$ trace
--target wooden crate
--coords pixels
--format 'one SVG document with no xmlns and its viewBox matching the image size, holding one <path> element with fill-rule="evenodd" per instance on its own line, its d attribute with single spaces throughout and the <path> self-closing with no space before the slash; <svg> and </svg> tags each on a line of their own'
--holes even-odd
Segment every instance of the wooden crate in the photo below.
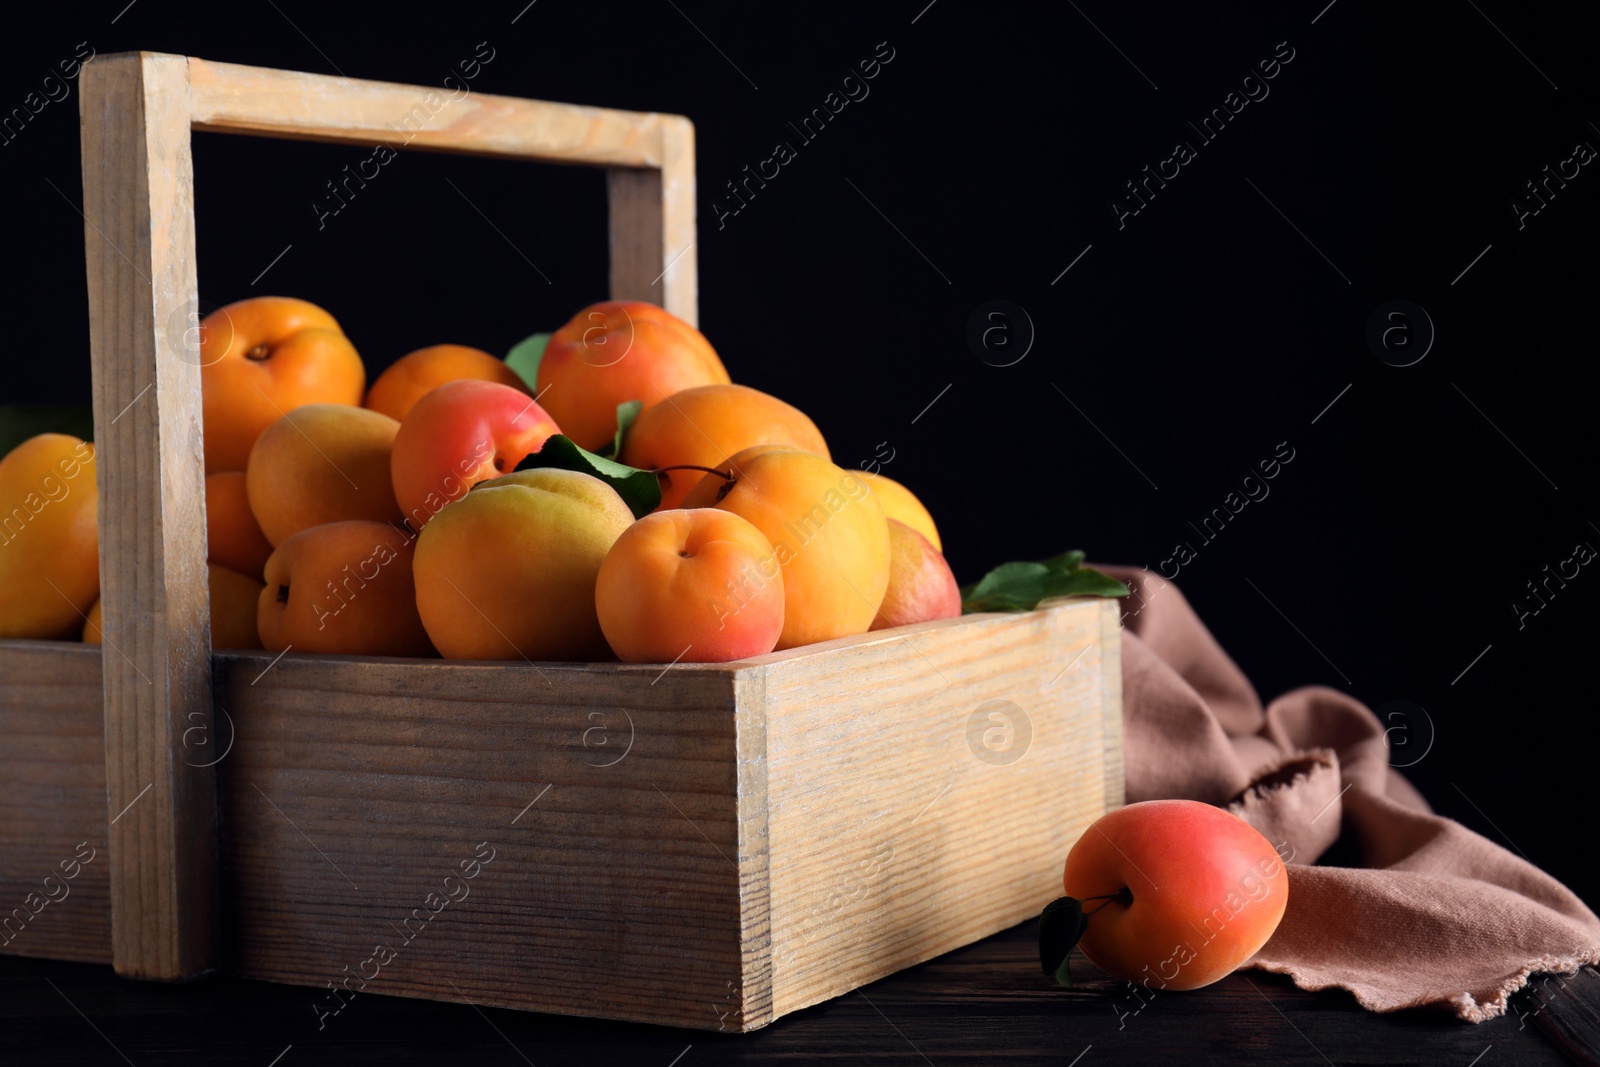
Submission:
<svg viewBox="0 0 1600 1067">
<path fill-rule="evenodd" d="M 222 968 L 245 976 L 308 986 L 308 1026 L 329 1027 L 359 990 L 719 1030 L 747 1030 L 1009 926 L 1057 895 L 1063 856 L 1091 820 L 1122 801 L 1118 605 L 1090 599 L 1023 614 L 972 616 L 833 641 L 726 665 L 473 663 L 211 651 L 206 596 L 198 365 L 182 336 L 195 301 L 191 129 L 369 144 L 432 90 L 135 54 L 100 57 L 82 75 L 85 204 L 99 461 L 104 647 L 0 641 L 0 807 L 0 906 L 22 903 L 29 915 L 0 951 L 108 962 L 126 976 L 175 981 Z M 695 320 L 692 128 L 683 118 L 472 95 L 444 102 L 409 147 L 606 166 L 611 199 L 613 296 L 653 300 Z M 33 913 L 34 886 L 83 843 L 96 854 L 77 868 L 70 895 Z"/>
</svg>

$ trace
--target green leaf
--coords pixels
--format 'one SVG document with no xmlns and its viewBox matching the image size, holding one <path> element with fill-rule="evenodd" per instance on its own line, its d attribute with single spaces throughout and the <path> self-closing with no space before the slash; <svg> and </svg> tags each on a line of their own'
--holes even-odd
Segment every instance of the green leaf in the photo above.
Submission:
<svg viewBox="0 0 1600 1067">
<path fill-rule="evenodd" d="M 610 485 L 629 507 L 636 518 L 641 518 L 660 505 L 662 497 L 659 477 L 651 471 L 634 468 L 585 450 L 563 435 L 550 436 L 539 452 L 527 456 L 515 469 L 553 468 L 575 471 L 596 477 Z"/>
<path fill-rule="evenodd" d="M 536 394 L 538 390 L 537 380 L 540 363 L 546 347 L 551 337 L 549 333 L 536 333 L 519 342 L 507 353 L 504 362 L 521 377 Z"/>
<path fill-rule="evenodd" d="M 642 409 L 642 401 L 633 400 L 618 404 L 616 410 L 617 423 L 618 427 L 614 437 L 609 455 L 613 457 L 620 456 L 623 446 L 625 436 L 638 416 Z"/>
<path fill-rule="evenodd" d="M 1079 900 L 1064 896 L 1046 905 L 1039 919 L 1038 932 L 1040 963 L 1044 973 L 1051 976 L 1059 986 L 1070 988 L 1071 983 L 1068 963 L 1072 949 L 1077 945 L 1087 928 L 1088 922 Z"/>
<path fill-rule="evenodd" d="M 49 432 L 69 434 L 87 440 L 93 440 L 93 422 L 91 409 L 84 405 L 0 405 L 0 457 L 6 455 L 18 445 L 36 435 Z"/>
<path fill-rule="evenodd" d="M 1127 596 L 1130 590 L 1123 583 L 1101 572 L 1082 565 L 1085 554 L 1080 551 L 1072 551 L 1042 562 L 1015 562 L 1003 564 L 990 571 L 978 582 L 961 588 L 964 613 L 1033 610 L 1041 601 L 1052 598 L 1074 596 Z"/>
</svg>

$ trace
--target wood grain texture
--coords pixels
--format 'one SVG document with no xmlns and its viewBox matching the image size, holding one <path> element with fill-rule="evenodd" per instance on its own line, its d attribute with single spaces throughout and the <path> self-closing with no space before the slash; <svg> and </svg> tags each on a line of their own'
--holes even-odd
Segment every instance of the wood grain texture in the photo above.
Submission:
<svg viewBox="0 0 1600 1067">
<path fill-rule="evenodd" d="M 365 974 L 367 991 L 714 1029 L 744 975 L 741 882 L 761 882 L 756 864 L 741 872 L 742 848 L 764 835 L 745 824 L 764 821 L 762 766 L 739 755 L 752 744 L 748 712 L 735 710 L 735 673 L 723 669 L 419 662 L 289 654 L 273 667 L 268 654 L 227 653 L 217 656 L 218 699 L 238 737 L 218 769 L 223 813 L 223 860 L 230 969 L 246 976 L 318 987 L 305 995 L 307 1021 L 339 1007 L 326 984 Z M 495 855 L 467 885 L 467 895 L 426 920 L 426 900 L 482 843 Z M 395 952 L 381 967 L 373 955 L 379 944 Z"/>
<path fill-rule="evenodd" d="M 662 130 L 683 120 L 671 116 L 497 96 L 447 88 L 404 85 L 189 59 L 193 128 L 197 130 L 361 145 L 388 144 L 397 150 L 406 148 L 589 165 L 659 168 L 663 165 Z"/>
<path fill-rule="evenodd" d="M 698 325 L 696 222 L 693 126 L 686 118 L 661 115 L 662 162 L 661 169 L 610 168 L 607 173 L 610 210 L 611 287 L 613 299 L 636 299 L 657 303 L 691 324 Z"/>
<path fill-rule="evenodd" d="M 1108 677 L 1120 677 L 1117 604 L 1100 599 L 1025 614 L 976 616 L 796 650 L 766 667 L 773 1016 L 784 1015 L 1011 926 L 1060 894 L 1060 873 L 1067 851 L 1090 822 L 1121 800 L 1121 705 L 1107 710 Z"/>
<path fill-rule="evenodd" d="M 199 366 L 181 338 L 197 303 L 187 61 L 181 57 L 130 53 L 100 58 L 83 69 L 80 101 L 94 415 L 97 433 L 103 630 L 108 651 L 104 663 L 106 795 L 115 967 L 124 975 L 167 980 L 187 978 L 212 967 L 216 916 L 214 773 L 180 759 L 179 739 L 186 730 L 210 725 L 210 645 L 205 535 Z"/>
<path fill-rule="evenodd" d="M 107 964 L 112 961 L 105 779 L 103 696 L 100 647 L 54 641 L 0 641 L 0 852 L 0 953 Z M 73 862 L 88 853 L 88 862 Z"/>
</svg>

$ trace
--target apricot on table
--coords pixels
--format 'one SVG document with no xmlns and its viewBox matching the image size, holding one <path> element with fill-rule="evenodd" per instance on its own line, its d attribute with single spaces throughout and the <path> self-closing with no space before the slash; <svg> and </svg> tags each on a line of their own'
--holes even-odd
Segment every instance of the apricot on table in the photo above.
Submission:
<svg viewBox="0 0 1600 1067">
<path fill-rule="evenodd" d="M 310 404 L 296 409 L 267 427 L 253 446 L 245 476 L 250 508 L 267 540 L 275 546 L 302 529 L 331 522 L 356 519 L 396 523 L 402 518 L 391 482 L 391 453 L 400 423 L 380 413 L 346 405 Z"/>
<path fill-rule="evenodd" d="M 627 527 L 611 548 L 599 571 L 596 592 L 598 618 L 608 643 L 623 662 L 727 662 L 773 651 L 782 630 L 784 615 L 783 579 L 770 542 L 751 522 L 731 512 L 706 508 L 655 512 Z"/>
<path fill-rule="evenodd" d="M 94 445 L 66 434 L 44 433 L 25 440 L 0 460 L 0 638 L 34 638 L 63 639 L 77 635 L 99 592 L 98 504 Z"/>
<path fill-rule="evenodd" d="M 598 450 L 612 440 L 617 429 L 616 406 L 636 399 L 647 410 L 668 396 L 698 386 L 729 383 L 730 377 L 716 352 L 699 330 L 654 304 L 637 301 L 607 301 L 584 308 L 551 336 L 540 361 L 537 380 L 540 399 L 567 436 L 586 449 Z"/>
<path fill-rule="evenodd" d="M 542 407 L 523 392 L 500 383 L 463 379 L 441 385 L 424 396 L 410 409 L 395 438 L 391 461 L 392 484 L 401 511 L 412 529 L 419 531 L 447 505 L 464 497 L 475 484 L 513 471 L 526 456 L 540 450 L 547 438 L 562 431 Z"/>
<path fill-rule="evenodd" d="M 730 456 L 716 467 L 732 474 L 705 474 L 683 501 L 686 508 L 713 507 L 745 517 L 767 537 L 780 564 L 784 588 L 784 623 L 777 650 L 865 632 L 871 627 L 888 587 L 891 563 L 890 534 L 881 506 L 858 472 L 843 470 L 815 453 L 758 445 Z"/>
<path fill-rule="evenodd" d="M 793 406 L 758 390 L 741 385 L 719 384 L 688 389 L 674 394 L 640 414 L 625 439 L 620 461 L 636 468 L 650 469 L 683 465 L 711 466 L 741 450 L 760 444 L 780 445 L 830 458 L 826 442 L 812 420 Z M 662 510 L 677 508 L 702 474 L 679 470 L 662 474 Z"/>
<path fill-rule="evenodd" d="M 261 530 L 249 504 L 245 471 L 217 472 L 206 477 L 205 494 L 207 541 L 207 561 L 226 567 L 238 573 L 259 578 L 274 547 Z"/>
<path fill-rule="evenodd" d="M 422 657 L 433 651 L 418 614 L 413 573 L 413 539 L 391 524 L 366 520 L 348 520 L 308 528 L 290 536 L 277 547 L 266 565 L 265 584 L 258 598 L 257 621 L 261 643 L 268 651 L 296 650 L 310 652 Z"/>
<path fill-rule="evenodd" d="M 230 304 L 206 316 L 199 324 L 205 459 L 206 473 L 245 469 L 251 448 L 261 432 L 288 412 L 309 403 L 360 405 L 366 374 L 359 355 L 332 315 L 310 302 L 286 297 L 257 297 Z"/>
<path fill-rule="evenodd" d="M 457 380 L 484 380 L 506 385 L 532 395 L 523 379 L 502 360 L 478 348 L 453 344 L 439 344 L 418 349 L 402 357 L 383 371 L 368 389 L 364 406 L 402 422 L 412 406 L 424 395 L 440 385 Z"/>
<path fill-rule="evenodd" d="M 419 535 L 415 566 L 418 611 L 438 651 L 448 658 L 554 660 L 606 658 L 607 647 L 596 612 L 596 584 L 601 565 L 616 540 L 633 522 L 633 513 L 609 485 L 590 475 L 548 467 L 520 471 L 483 483 L 433 517 Z"/>
</svg>

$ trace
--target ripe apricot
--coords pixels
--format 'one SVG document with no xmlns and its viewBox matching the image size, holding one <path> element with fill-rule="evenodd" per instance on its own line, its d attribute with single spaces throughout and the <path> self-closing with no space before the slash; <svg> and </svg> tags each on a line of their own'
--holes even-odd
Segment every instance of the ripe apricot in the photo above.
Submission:
<svg viewBox="0 0 1600 1067">
<path fill-rule="evenodd" d="M 906 487 L 881 473 L 875 474 L 868 473 L 863 476 L 873 490 L 883 508 L 887 518 L 900 521 L 925 537 L 937 551 L 942 552 L 942 542 L 933 518 L 921 501 Z"/>
<path fill-rule="evenodd" d="M 892 517 L 888 522 L 890 541 L 890 571 L 887 589 L 871 629 L 877 630 L 960 616 L 962 608 L 959 586 L 944 556 L 918 531 Z"/>
<path fill-rule="evenodd" d="M 606 301 L 583 309 L 552 335 L 539 364 L 538 387 L 542 403 L 568 436 L 585 449 L 598 450 L 612 440 L 617 428 L 616 409 L 619 404 L 638 399 L 647 410 L 669 395 L 698 386 L 728 383 L 731 379 L 715 351 L 699 330 L 654 304 L 636 301 Z"/>
<path fill-rule="evenodd" d="M 257 622 L 262 645 L 271 652 L 292 647 L 301 651 L 417 657 L 431 655 L 432 647 L 418 615 L 413 572 L 413 539 L 390 524 L 365 520 L 349 520 L 312 527 L 288 537 L 274 552 L 266 566 L 266 583 L 258 598 Z"/>
<path fill-rule="evenodd" d="M 356 519 L 399 523 L 401 515 L 391 482 L 391 453 L 400 423 L 380 413 L 346 405 L 314 404 L 300 407 L 272 424 L 261 434 L 251 452 L 245 479 L 250 507 L 266 538 L 275 546 L 301 530 L 331 522 Z"/>
<path fill-rule="evenodd" d="M 98 511 L 94 446 L 70 435 L 47 433 L 27 439 L 0 460 L 0 638 L 69 638 L 77 633 L 99 592 Z"/>
<path fill-rule="evenodd" d="M 706 474 L 684 502 L 686 507 L 713 507 L 740 515 L 757 527 L 769 540 L 782 570 L 784 589 L 784 626 L 776 646 L 778 650 L 868 631 L 887 590 L 890 571 L 890 535 L 881 505 L 858 473 L 844 470 L 811 452 L 757 446 L 727 458 L 717 468 L 732 471 L 732 482 L 718 474 Z"/>
<path fill-rule="evenodd" d="M 642 412 L 628 433 L 620 459 L 627 465 L 647 469 L 681 465 L 710 466 L 741 450 L 757 444 L 781 445 L 830 458 L 826 443 L 814 423 L 801 411 L 770 395 L 742 385 L 717 384 L 683 390 Z M 661 510 L 677 508 L 702 475 L 682 470 L 663 473 Z"/>
<path fill-rule="evenodd" d="M 257 630 L 257 604 L 264 583 L 216 564 L 208 564 L 208 581 L 212 647 L 220 649 L 258 649 L 262 647 Z M 102 644 L 102 601 L 97 598 L 86 616 L 82 631 L 82 642 L 95 644 Z"/>
<path fill-rule="evenodd" d="M 783 629 L 784 603 L 781 568 L 765 535 L 747 520 L 731 512 L 706 508 L 655 512 L 627 527 L 609 551 L 600 569 L 596 589 L 597 616 L 608 643 L 623 662 L 727 662 L 772 651 Z"/>
<path fill-rule="evenodd" d="M 1070 850 L 1063 873 L 1064 892 L 1080 901 L 1106 897 L 1104 906 L 1085 908 L 1092 913 L 1079 945 L 1089 960 L 1114 977 L 1144 983 L 1151 988 L 1186 990 L 1210 984 L 1230 973 L 1261 948 L 1276 929 L 1286 907 L 1289 879 L 1283 863 L 1269 840 L 1242 819 L 1222 809 L 1190 800 L 1157 800 L 1128 805 L 1099 818 Z"/>
<path fill-rule="evenodd" d="M 365 407 L 402 422 L 415 402 L 436 387 L 451 381 L 472 379 L 496 382 L 532 395 L 523 379 L 503 361 L 478 348 L 453 344 L 441 344 L 422 348 L 407 354 L 383 371 L 369 389 L 364 403 Z"/>
<path fill-rule="evenodd" d="M 218 564 L 243 575 L 258 577 L 263 574 L 266 561 L 274 548 L 262 532 L 250 507 L 244 470 L 211 474 L 206 477 L 205 492 L 208 562 Z"/>
<path fill-rule="evenodd" d="M 527 455 L 539 451 L 549 437 L 562 431 L 533 398 L 507 386 L 487 381 L 461 380 L 436 387 L 415 404 L 400 427 L 394 443 L 391 462 L 392 483 L 399 506 L 412 529 L 419 531 L 446 505 L 461 498 L 476 484 L 512 471 Z"/>
<path fill-rule="evenodd" d="M 102 644 L 102 611 L 101 600 L 97 597 L 84 618 L 81 640 L 87 644 Z"/>
<path fill-rule="evenodd" d="M 633 514 L 612 488 L 589 474 L 547 468 L 520 471 L 481 484 L 433 517 L 419 535 L 415 566 L 418 611 L 440 654 L 450 658 L 551 660 L 604 658 L 608 652 L 596 610 L 596 582 L 602 562 L 618 537 L 633 521 Z"/>
<path fill-rule="evenodd" d="M 228 305 L 208 315 L 200 324 L 200 352 L 203 404 L 205 469 L 208 473 L 245 469 L 251 448 L 260 433 L 286 413 L 308 403 L 360 405 L 366 375 L 359 355 L 330 313 L 306 301 L 281 297 L 256 297 Z"/>
</svg>

